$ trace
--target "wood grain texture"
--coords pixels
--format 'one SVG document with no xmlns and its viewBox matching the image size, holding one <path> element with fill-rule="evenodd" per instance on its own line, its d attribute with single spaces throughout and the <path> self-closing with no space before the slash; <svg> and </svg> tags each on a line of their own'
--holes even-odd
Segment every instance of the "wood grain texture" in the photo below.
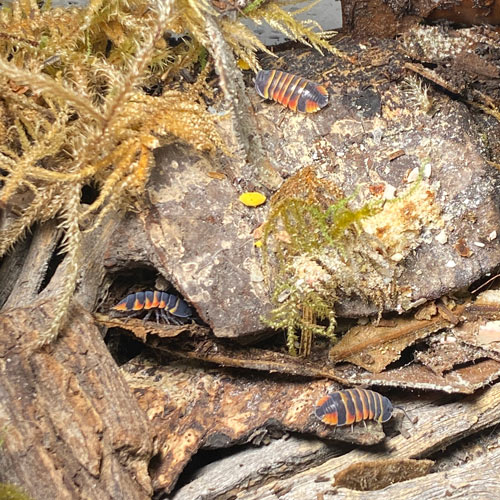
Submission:
<svg viewBox="0 0 500 500">
<path fill-rule="evenodd" d="M 448 471 L 430 474 L 426 476 L 396 484 L 387 487 L 382 490 L 366 492 L 352 490 L 344 488 L 332 488 L 328 491 L 323 492 L 323 499 L 334 498 L 338 500 L 386 500 L 390 498 L 405 500 L 432 500 L 440 498 L 453 499 L 488 499 L 500 498 L 500 479 L 498 473 L 500 465 L 500 448 L 498 448 L 487 455 L 472 461 L 462 466 L 454 468 Z"/>
<path fill-rule="evenodd" d="M 110 354 L 90 313 L 100 295 L 105 275 L 102 251 L 120 220 L 120 215 L 110 214 L 96 232 L 84 234 L 81 246 L 81 281 L 67 316 L 67 322 L 54 342 L 41 349 L 35 347 L 41 335 L 52 322 L 55 314 L 54 302 L 65 282 L 67 265 L 66 258 L 59 264 L 45 287 L 39 290 L 60 235 L 56 223 L 50 222 L 36 230 L 22 268 L 10 268 L 16 283 L 0 316 L 0 438 L 3 442 L 0 454 L 0 481 L 21 485 L 33 499 L 122 499 L 141 500 L 151 497 L 152 487 L 147 468 L 153 452 L 153 439 L 148 423 Z"/>
<path fill-rule="evenodd" d="M 0 481 L 19 484 L 35 499 L 142 499 L 149 498 L 152 491 L 147 466 L 153 451 L 153 444 L 147 421 L 117 368 L 89 314 L 75 306 L 71 311 L 71 326 L 65 328 L 57 342 L 43 350 L 31 353 L 26 347 L 37 336 L 36 317 L 50 317 L 50 304 L 35 303 L 28 307 L 8 310 L 0 316 L 0 427 L 3 431 L 3 446 L 0 455 Z"/>
<path fill-rule="evenodd" d="M 239 492 L 238 499 L 245 500 L 295 500 L 299 498 L 314 498 L 318 494 L 326 494 L 332 487 L 326 487 L 324 483 L 318 482 L 318 478 L 327 478 L 333 480 L 334 475 L 355 462 L 379 460 L 391 458 L 423 458 L 471 434 L 496 424 L 500 421 L 500 382 L 476 395 L 466 397 L 460 401 L 440 406 L 427 405 L 410 412 L 410 417 L 418 416 L 418 421 L 413 427 L 408 423 L 407 438 L 400 434 L 386 440 L 382 446 L 368 450 L 356 449 L 339 457 L 331 459 L 321 465 L 287 478 L 276 480 L 247 492 L 243 490 Z M 486 459 L 483 470 L 478 472 L 481 481 L 485 476 L 491 480 L 498 477 L 496 461 L 490 465 Z M 423 498 L 438 498 L 431 487 Z M 388 497 L 384 490 L 385 498 L 407 498 L 399 495 Z M 494 483 L 488 491 L 499 486 L 496 478 Z M 351 497 L 346 495 L 342 498 L 369 498 L 360 496 Z M 275 491 L 285 491 L 285 494 L 278 496 Z M 374 492 L 369 492 L 371 500 Z M 369 495 L 365 492 L 359 495 Z M 412 495 L 408 498 L 418 498 Z M 485 496 L 481 498 L 495 498 Z M 465 495 L 460 498 L 469 498 Z M 353 494 L 349 489 L 349 495 Z"/>
</svg>

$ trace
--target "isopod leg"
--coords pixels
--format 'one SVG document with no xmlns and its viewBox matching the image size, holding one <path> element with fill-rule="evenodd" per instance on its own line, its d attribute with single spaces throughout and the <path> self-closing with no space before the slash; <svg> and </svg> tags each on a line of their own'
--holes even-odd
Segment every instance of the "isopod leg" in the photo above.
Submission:
<svg viewBox="0 0 500 500">
<path fill-rule="evenodd" d="M 150 309 L 144 317 L 143 320 L 144 322 L 148 320 L 150 317 L 153 311 L 153 309 Z"/>
</svg>

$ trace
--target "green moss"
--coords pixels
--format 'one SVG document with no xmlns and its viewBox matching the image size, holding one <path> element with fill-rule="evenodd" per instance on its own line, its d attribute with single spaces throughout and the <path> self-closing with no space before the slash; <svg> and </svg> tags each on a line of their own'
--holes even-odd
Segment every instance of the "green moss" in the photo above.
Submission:
<svg viewBox="0 0 500 500">
<path fill-rule="evenodd" d="M 18 486 L 11 484 L 4 483 L 0 483 L 0 500 L 31 500 L 31 497 L 22 491 Z"/>
<path fill-rule="evenodd" d="M 403 268 L 404 259 L 420 245 L 423 226 L 441 228 L 443 223 L 432 188 L 424 178 L 425 159 L 419 175 L 397 198 L 386 200 L 371 197 L 368 190 L 362 195 L 362 185 L 350 196 L 346 197 L 339 188 L 326 180 L 318 178 L 311 167 L 304 168 L 285 182 L 271 200 L 271 209 L 263 234 L 262 243 L 264 272 L 272 292 L 273 311 L 262 321 L 274 328 L 287 330 L 289 352 L 295 355 L 297 343 L 300 337 L 301 355 L 309 352 L 312 335 L 319 334 L 334 339 L 335 305 L 340 297 L 355 298 L 376 306 L 380 314 L 385 307 L 404 309 L 412 306 L 409 298 L 399 292 L 395 282 Z"/>
<path fill-rule="evenodd" d="M 389 201 L 371 197 L 368 190 L 363 199 L 361 187 L 348 197 L 336 186 L 324 179 L 318 178 L 310 166 L 289 178 L 271 200 L 271 209 L 263 234 L 262 242 L 264 271 L 272 292 L 273 311 L 263 321 L 272 328 L 283 329 L 287 332 L 289 352 L 295 355 L 297 343 L 300 338 L 301 354 L 307 354 L 313 335 L 319 334 L 334 339 L 335 317 L 335 305 L 340 297 L 352 297 L 374 305 L 381 311 L 387 306 L 394 306 L 399 293 L 394 281 L 403 267 L 399 264 L 420 242 L 420 231 L 423 225 L 438 219 L 439 210 L 434 203 L 434 195 L 422 175 L 397 198 Z"/>
<path fill-rule="evenodd" d="M 366 293 L 367 276 L 378 273 L 373 262 L 377 260 L 371 239 L 363 230 L 360 222 L 382 210 L 380 200 L 373 200 L 356 207 L 352 206 L 357 194 L 347 197 L 334 185 L 316 177 L 311 168 L 306 168 L 287 181 L 271 201 L 271 211 L 263 233 L 263 257 L 266 274 L 273 288 L 272 301 L 275 307 L 264 321 L 273 328 L 286 330 L 289 353 L 295 354 L 300 330 L 302 337 L 319 334 L 334 339 L 335 316 L 334 307 L 340 291 L 351 293 Z M 383 302 L 376 291 L 369 297 L 377 303 Z M 301 346 L 309 346 L 311 341 L 301 338 Z"/>
</svg>

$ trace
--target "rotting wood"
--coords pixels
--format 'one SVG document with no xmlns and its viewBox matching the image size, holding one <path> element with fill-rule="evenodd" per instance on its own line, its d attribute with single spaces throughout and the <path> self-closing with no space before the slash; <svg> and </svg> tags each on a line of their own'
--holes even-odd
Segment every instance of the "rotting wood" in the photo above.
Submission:
<svg viewBox="0 0 500 500">
<path fill-rule="evenodd" d="M 459 393 L 470 394 L 500 377 L 500 362 L 495 359 L 486 359 L 464 366 L 460 366 L 442 375 L 437 374 L 417 362 L 398 368 L 390 369 L 380 373 L 371 373 L 359 367 L 344 363 L 334 366 L 324 357 L 309 359 L 298 358 L 279 352 L 247 346 L 243 347 L 208 337 L 204 339 L 171 343 L 153 337 L 148 340 L 148 344 L 155 349 L 167 353 L 176 358 L 183 358 L 209 362 L 223 366 L 317 378 L 326 378 L 346 386 L 357 385 L 375 385 L 415 389 L 438 390 L 450 393 Z"/>
<path fill-rule="evenodd" d="M 320 440 L 289 437 L 284 437 L 273 441 L 264 447 L 248 449 L 234 454 L 199 469 L 189 483 L 175 492 L 172 496 L 172 500 L 198 500 L 229 499 L 239 491 L 238 485 L 246 485 L 249 489 L 270 477 L 281 477 L 291 472 L 295 473 L 306 468 L 319 464 L 334 456 L 338 456 L 344 452 L 343 448 L 334 444 L 326 444 Z"/>
<path fill-rule="evenodd" d="M 184 466 L 201 447 L 219 448 L 247 442 L 261 442 L 268 432 L 297 432 L 315 435 L 326 439 L 366 445 L 372 445 L 383 440 L 385 435 L 380 424 L 371 421 L 364 425 L 354 426 L 354 431 L 347 427 L 337 428 L 323 424 L 312 414 L 316 401 L 328 392 L 340 388 L 326 380 L 306 381 L 240 371 L 234 372 L 220 368 L 214 369 L 203 364 L 183 361 L 170 361 L 164 365 L 159 365 L 155 357 L 151 360 L 143 355 L 135 358 L 121 368 L 140 405 L 154 426 L 158 453 L 152 473 L 155 489 L 171 490 Z"/>
<path fill-rule="evenodd" d="M 403 349 L 432 334 L 446 328 L 452 328 L 457 332 L 461 331 L 461 326 L 456 325 L 460 323 L 465 329 L 474 320 L 481 321 L 475 328 L 480 328 L 480 323 L 484 323 L 488 319 L 494 320 L 500 316 L 500 307 L 498 303 L 491 300 L 486 304 L 479 299 L 475 302 L 469 302 L 458 306 L 452 311 L 441 304 L 437 304 L 437 309 L 440 313 L 429 319 L 419 319 L 397 318 L 393 320 L 390 325 L 376 325 L 356 326 L 350 329 L 343 337 L 330 351 L 329 357 L 332 362 L 346 361 L 360 366 L 373 373 L 379 373 L 389 364 L 397 359 Z M 477 357 L 488 357 L 488 353 L 478 349 Z M 475 361 L 472 355 L 469 360 L 465 359 L 459 362 Z M 491 357 L 497 358 L 494 352 Z"/>
<path fill-rule="evenodd" d="M 346 372 L 350 372 L 348 379 L 352 384 L 367 384 L 388 387 L 403 387 L 412 389 L 437 390 L 449 393 L 456 393 L 471 394 L 498 379 L 500 375 L 500 362 L 492 359 L 487 359 L 463 367 L 459 367 L 441 376 L 434 373 L 426 367 L 416 363 L 399 368 L 391 369 L 381 373 L 373 374 L 363 371 L 346 368 Z"/>
<path fill-rule="evenodd" d="M 424 365 L 437 375 L 442 377 L 445 372 L 452 371 L 455 366 L 473 363 L 484 358 L 491 358 L 500 362 L 500 355 L 491 354 L 487 351 L 481 348 L 462 342 L 453 334 L 443 333 L 435 336 L 428 341 L 428 348 L 424 351 L 416 351 L 414 356 L 416 361 L 418 361 Z"/>
<path fill-rule="evenodd" d="M 6 308 L 18 306 L 28 300 L 35 298 L 40 289 L 45 276 L 46 271 L 53 253 L 56 248 L 58 237 L 61 233 L 57 226 L 56 221 L 50 221 L 36 228 L 29 248 L 21 269 L 18 269 L 15 277 L 16 283 L 4 305 Z M 11 269 L 12 274 L 17 270 Z"/>
<path fill-rule="evenodd" d="M 273 481 L 249 492 L 242 490 L 238 493 L 238 500 L 276 500 L 277 496 L 272 490 L 278 488 L 288 492 L 279 500 L 294 500 L 298 498 L 313 498 L 317 494 L 323 494 L 332 488 L 325 488 L 325 484 L 315 482 L 318 477 L 333 479 L 334 474 L 344 469 L 354 462 L 392 458 L 422 458 L 467 436 L 500 422 L 500 382 L 478 394 L 466 397 L 460 401 L 436 407 L 432 405 L 418 408 L 418 411 L 410 411 L 410 417 L 418 416 L 418 421 L 411 427 L 408 438 L 398 435 L 386 440 L 383 447 L 373 448 L 368 450 L 356 449 L 340 457 L 331 459 L 321 465 L 282 480 Z M 494 464 L 489 470 L 490 477 L 495 470 L 495 478 L 499 477 Z M 370 499 L 374 493 L 370 492 Z M 431 496 L 426 498 L 436 498 Z"/>
<path fill-rule="evenodd" d="M 146 322 L 140 319 L 132 318 L 113 318 L 103 314 L 96 313 L 94 316 L 97 321 L 108 328 L 120 328 L 132 332 L 136 337 L 144 342 L 147 340 L 148 336 L 152 334 L 159 338 L 170 338 L 175 337 L 183 333 L 187 333 L 199 337 L 208 335 L 209 329 L 195 323 L 189 323 L 182 325 L 166 325 L 150 321 Z"/>
</svg>

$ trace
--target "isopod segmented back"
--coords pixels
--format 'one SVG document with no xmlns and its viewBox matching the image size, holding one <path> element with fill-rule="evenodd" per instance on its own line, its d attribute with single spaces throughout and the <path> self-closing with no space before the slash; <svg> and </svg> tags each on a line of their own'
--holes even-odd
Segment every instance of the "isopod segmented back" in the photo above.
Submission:
<svg viewBox="0 0 500 500">
<path fill-rule="evenodd" d="M 276 70 L 262 70 L 257 73 L 255 83 L 255 87 L 258 94 L 265 99 L 271 99 L 295 111 L 304 112 L 315 112 L 328 105 L 328 93 L 325 87 L 303 77 L 282 71 Z"/>
<path fill-rule="evenodd" d="M 387 421 L 391 418 L 393 410 L 392 404 L 388 398 L 372 390 L 357 388 L 353 388 L 334 392 L 324 396 L 317 402 L 315 410 L 315 415 L 325 423 L 337 426 L 343 426 L 366 420 L 374 420 L 382 423 Z"/>
<path fill-rule="evenodd" d="M 191 307 L 182 299 L 176 295 L 161 291 L 145 291 L 130 294 L 113 307 L 113 310 L 126 313 L 136 313 L 145 310 L 147 312 L 145 320 L 149 318 L 153 311 L 157 319 L 163 318 L 167 323 L 180 324 L 191 317 L 192 313 Z"/>
</svg>

